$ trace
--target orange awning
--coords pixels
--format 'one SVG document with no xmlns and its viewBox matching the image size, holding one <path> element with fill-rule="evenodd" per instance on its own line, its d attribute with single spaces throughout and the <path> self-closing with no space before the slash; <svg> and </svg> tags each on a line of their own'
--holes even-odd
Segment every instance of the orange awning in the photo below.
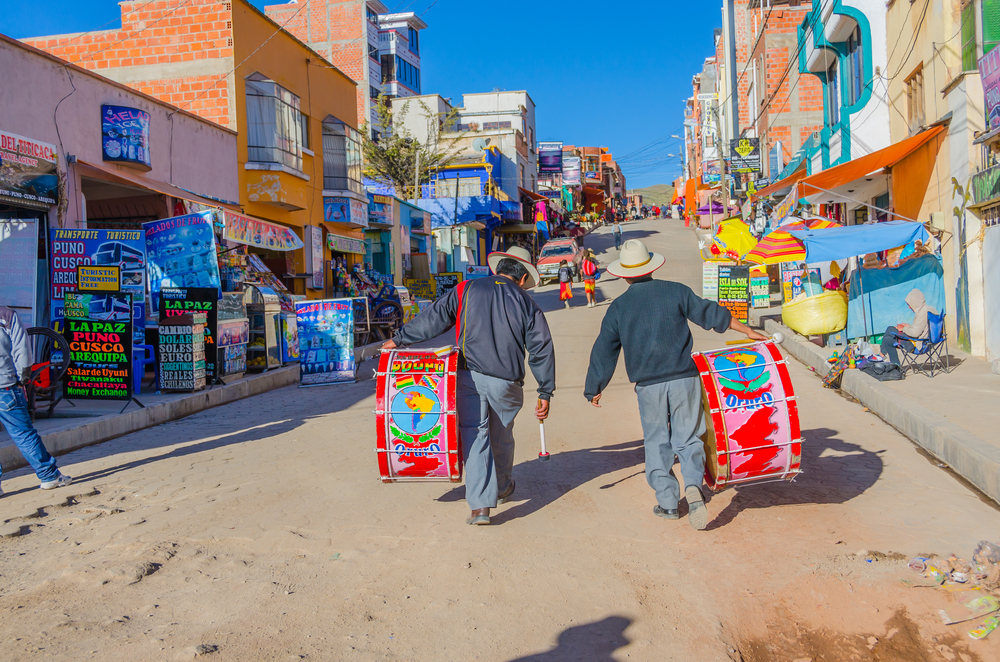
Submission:
<svg viewBox="0 0 1000 662">
<path fill-rule="evenodd" d="M 801 168 L 797 169 L 793 174 L 783 179 L 773 183 L 761 189 L 750 197 L 754 201 L 761 199 L 786 188 L 791 188 L 797 180 L 801 179 L 806 176 L 806 168 L 805 161 L 803 161 Z"/>
<path fill-rule="evenodd" d="M 604 197 L 605 193 L 604 189 L 593 187 L 586 186 L 582 188 L 584 193 L 590 195 L 600 195 Z"/>
<path fill-rule="evenodd" d="M 220 207 L 236 211 L 242 211 L 238 203 L 209 198 L 188 191 L 177 186 L 151 179 L 140 174 L 105 167 L 81 160 L 77 162 L 77 170 L 81 176 L 87 176 L 108 181 L 132 185 L 166 195 L 211 207 Z"/>
<path fill-rule="evenodd" d="M 531 200 L 536 201 L 545 201 L 549 199 L 544 196 L 523 188 L 518 187 L 519 192 Z"/>
<path fill-rule="evenodd" d="M 697 180 L 693 178 L 687 180 L 685 187 L 685 215 L 692 215 L 698 207 L 697 190 Z"/>
</svg>

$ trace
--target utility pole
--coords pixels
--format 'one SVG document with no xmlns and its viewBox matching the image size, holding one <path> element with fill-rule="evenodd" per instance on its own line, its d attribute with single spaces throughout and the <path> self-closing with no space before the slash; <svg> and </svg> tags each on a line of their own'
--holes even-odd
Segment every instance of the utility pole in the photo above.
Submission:
<svg viewBox="0 0 1000 662">
<path fill-rule="evenodd" d="M 420 186 L 419 182 L 420 178 L 420 152 L 418 147 L 416 152 L 415 165 L 415 180 L 413 200 L 418 200 L 420 197 Z"/>
<path fill-rule="evenodd" d="M 725 156 L 724 150 L 729 145 L 725 135 L 722 130 L 719 109 L 717 105 L 714 112 L 718 136 L 717 149 L 719 158 L 720 180 L 722 188 L 723 206 L 724 208 L 723 213 L 728 215 L 729 198 Z M 713 216 L 713 235 L 715 231 L 714 216 Z"/>
</svg>

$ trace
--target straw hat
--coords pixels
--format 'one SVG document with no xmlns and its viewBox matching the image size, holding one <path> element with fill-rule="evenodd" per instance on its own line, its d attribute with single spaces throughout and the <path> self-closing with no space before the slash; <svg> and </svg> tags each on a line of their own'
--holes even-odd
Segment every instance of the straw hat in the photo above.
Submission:
<svg viewBox="0 0 1000 662">
<path fill-rule="evenodd" d="M 622 278 L 634 278 L 650 274 L 665 264 L 665 256 L 651 252 L 641 240 L 630 239 L 623 243 L 620 253 L 620 259 L 607 266 L 607 271 L 614 276 Z"/>
<path fill-rule="evenodd" d="M 529 289 L 537 285 L 540 279 L 538 271 L 531 261 L 531 254 L 525 249 L 519 246 L 515 246 L 508 249 L 508 252 L 494 252 L 488 255 L 488 264 L 492 272 L 496 273 L 497 266 L 501 260 L 509 258 L 514 260 L 522 264 L 528 272 L 529 279 L 525 287 Z"/>
</svg>

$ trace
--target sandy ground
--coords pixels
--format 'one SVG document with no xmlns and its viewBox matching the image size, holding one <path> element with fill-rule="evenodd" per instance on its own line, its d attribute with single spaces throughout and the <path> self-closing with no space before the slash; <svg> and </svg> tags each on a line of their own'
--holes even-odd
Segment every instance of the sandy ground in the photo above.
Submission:
<svg viewBox="0 0 1000 662">
<path fill-rule="evenodd" d="M 637 405 L 622 365 L 598 410 L 581 397 L 588 357 L 608 300 L 625 286 L 605 276 L 600 283 L 601 307 L 561 310 L 553 285 L 536 293 L 557 338 L 558 388 L 547 429 L 552 461 L 537 461 L 537 422 L 525 411 L 517 422 L 516 499 L 496 511 L 492 527 L 466 527 L 462 487 L 445 484 L 380 484 L 375 466 L 372 363 L 365 364 L 358 384 L 305 389 L 287 388 L 63 456 L 60 464 L 78 482 L 54 495 L 37 490 L 34 476 L 21 471 L 4 477 L 1 518 L 22 524 L 23 536 L 0 539 L 0 634 L 4 660 L 328 660 L 475 660 L 506 661 L 620 660 L 734 661 L 984 661 L 1000 659 L 1000 634 L 976 643 L 965 633 L 981 621 L 944 627 L 936 611 L 975 594 L 902 586 L 908 557 L 931 553 L 969 557 L 978 539 L 1000 539 L 998 511 L 918 452 L 910 442 L 861 407 L 820 386 L 819 380 L 794 360 L 790 364 L 805 433 L 803 474 L 796 483 L 749 486 L 716 494 L 709 503 L 712 521 L 705 532 L 652 515 L 653 495 L 645 482 Z M 659 275 L 701 288 L 694 236 L 673 220 L 629 223 L 625 237 L 642 238 L 669 258 Z M 586 240 L 608 263 L 610 237 L 601 230 Z M 724 338 L 698 329 L 696 349 L 722 347 Z"/>
</svg>

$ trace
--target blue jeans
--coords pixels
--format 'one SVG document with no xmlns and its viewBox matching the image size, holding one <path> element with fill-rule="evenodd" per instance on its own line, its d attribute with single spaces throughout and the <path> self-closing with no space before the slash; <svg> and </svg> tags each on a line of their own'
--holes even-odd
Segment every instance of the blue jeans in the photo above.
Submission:
<svg viewBox="0 0 1000 662">
<path fill-rule="evenodd" d="M 615 246 L 616 250 L 620 250 L 622 242 L 622 237 L 621 233 L 613 233 L 614 235 Z"/>
<path fill-rule="evenodd" d="M 34 470 L 40 481 L 45 482 L 56 480 L 59 475 L 56 460 L 48 452 L 31 422 L 27 407 L 27 400 L 23 389 L 19 385 L 7 388 L 0 388 L 0 421 L 22 454 Z M 2 476 L 2 468 L 0 468 L 0 476 Z"/>
<path fill-rule="evenodd" d="M 880 348 L 882 354 L 888 356 L 891 362 L 895 364 L 900 364 L 899 354 L 895 345 L 898 342 L 903 349 L 908 352 L 914 352 L 915 346 L 911 341 L 899 338 L 899 331 L 895 326 L 891 326 L 886 329 Z"/>
</svg>

